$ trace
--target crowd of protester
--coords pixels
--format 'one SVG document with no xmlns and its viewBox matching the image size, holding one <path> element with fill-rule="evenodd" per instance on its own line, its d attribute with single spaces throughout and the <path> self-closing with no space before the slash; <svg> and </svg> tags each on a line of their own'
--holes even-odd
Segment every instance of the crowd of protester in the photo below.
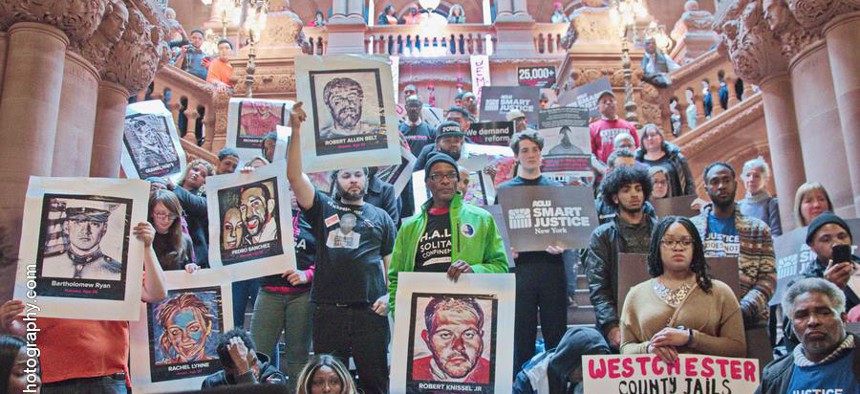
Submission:
<svg viewBox="0 0 860 394">
<path fill-rule="evenodd" d="M 369 167 L 336 169 L 329 178 L 333 192 L 318 189 L 302 171 L 301 126 L 307 116 L 299 103 L 293 107 L 289 121 L 292 130 L 286 172 L 297 206 L 293 209 L 297 267 L 282 274 L 232 283 L 234 329 L 222 335 L 217 350 L 222 370 L 205 378 L 202 388 L 244 384 L 281 384 L 293 393 L 388 393 L 390 328 L 400 272 L 442 272 L 454 283 L 464 275 L 509 272 L 508 251 L 515 262 L 514 392 L 540 392 L 536 385 L 557 393 L 581 388 L 581 356 L 591 354 L 654 354 L 669 365 L 685 353 L 751 358 L 755 347 L 768 346 L 750 339 L 750 333 L 772 323 L 770 303 L 777 290 L 773 238 L 783 233 L 777 198 L 769 194 L 770 167 L 761 157 L 747 162 L 739 175 L 728 162 L 710 163 L 700 176 L 709 201 L 697 201 L 699 215 L 658 217 L 652 201 L 696 194 L 696 178 L 680 148 L 667 140 L 659 125 L 647 124 L 640 129 L 618 116 L 615 93 L 604 91 L 596 101 L 601 116 L 589 124 L 596 208 L 600 221 L 586 248 L 573 252 L 552 244 L 537 252 L 506 250 L 498 227 L 489 211 L 464 200 L 470 173 L 460 165 L 469 154 L 465 131 L 480 120 L 475 94 L 463 93 L 435 128 L 422 118 L 424 105 L 411 84 L 405 94 L 406 119 L 398 126 L 404 143 L 417 158 L 413 171 L 423 171 L 429 200 L 416 210 L 411 184 L 399 195 Z M 785 393 L 814 388 L 839 388 L 858 393 L 860 357 L 855 335 L 846 333 L 845 323 L 860 319 L 860 299 L 848 284 L 857 261 L 833 261 L 833 247 L 854 243 L 849 225 L 834 213 L 831 200 L 821 183 L 809 182 L 798 188 L 793 211 L 798 225 L 807 227 L 806 245 L 818 257 L 801 274 L 806 277 L 784 291 L 781 307 L 784 318 L 783 355 L 764 368 L 761 392 Z M 133 235 L 145 244 L 143 302 L 153 303 L 165 299 L 164 271 L 183 270 L 192 273 L 208 268 L 209 230 L 205 178 L 254 169 L 272 162 L 276 135 L 266 137 L 260 156 L 240 166 L 239 152 L 228 147 L 218 153 L 218 163 L 192 160 L 178 183 L 152 177 L 148 221 L 136 224 Z M 129 343 L 127 322 L 40 319 L 41 370 L 35 382 L 45 392 L 127 392 Z M 501 188 L 563 185 L 542 173 L 544 140 L 519 109 L 506 114 L 516 128 L 510 142 L 515 166 L 509 171 L 492 171 Z M 19 392 L 26 386 L 23 342 L 22 301 L 12 300 L 0 308 L 0 394 Z M 188 37 L 178 30 L 179 65 L 189 73 L 219 86 L 231 86 L 231 69 L 227 60 L 233 44 L 222 39 L 217 59 L 202 55 L 203 32 L 194 29 Z M 596 322 L 595 327 L 567 327 L 572 265 L 583 264 Z M 630 288 L 625 299 L 618 299 L 620 256 L 627 253 L 646 255 L 648 280 Z M 737 258 L 740 287 L 738 294 L 712 274 L 706 258 Z M 360 239 L 350 248 L 333 247 L 324 241 L 337 238 L 330 226 L 332 218 L 350 224 Z M 393 5 L 379 14 L 379 24 L 399 24 Z M 454 5 L 448 18 L 451 23 L 464 23 L 462 6 Z M 453 223 L 469 223 L 469 237 L 459 237 Z M 416 253 L 444 244 L 437 254 Z M 736 194 L 741 181 L 746 194 L 739 201 Z M 345 367 L 352 359 L 358 379 Z M 545 347 L 537 349 L 538 327 Z M 319 11 L 314 26 L 326 23 Z"/>
</svg>

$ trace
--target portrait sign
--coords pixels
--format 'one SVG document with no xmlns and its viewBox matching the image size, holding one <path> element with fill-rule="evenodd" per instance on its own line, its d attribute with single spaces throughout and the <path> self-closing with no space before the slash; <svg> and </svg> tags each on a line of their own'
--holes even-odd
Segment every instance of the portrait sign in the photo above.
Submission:
<svg viewBox="0 0 860 394">
<path fill-rule="evenodd" d="M 391 184 L 394 188 L 395 196 L 399 196 L 402 191 L 410 181 L 412 176 L 412 170 L 417 159 L 410 151 L 408 146 L 401 145 L 401 163 L 397 165 L 387 166 L 378 168 L 376 175 L 379 179 Z"/>
<path fill-rule="evenodd" d="M 466 136 L 470 139 L 473 144 L 486 145 L 509 146 L 511 137 L 514 133 L 514 126 L 512 121 L 495 121 L 489 122 L 472 123 L 471 128 L 465 131 Z"/>
<path fill-rule="evenodd" d="M 147 220 L 149 183 L 137 180 L 82 178 L 51 178 L 31 177 L 27 193 L 14 297 L 21 300 L 30 300 L 38 297 L 41 317 L 105 320 L 137 320 L 136 306 L 140 303 L 143 268 L 143 242 L 132 235 L 132 226 Z"/>
<path fill-rule="evenodd" d="M 399 131 L 392 84 L 391 68 L 387 57 L 336 55 L 332 56 L 300 56 L 296 58 L 297 94 L 299 100 L 304 102 L 308 118 L 303 124 L 304 130 L 302 144 L 304 171 L 309 172 L 339 169 L 360 166 L 378 166 L 400 164 Z"/>
<path fill-rule="evenodd" d="M 541 88 L 551 88 L 556 82 L 556 71 L 554 66 L 531 66 L 527 67 L 517 67 L 517 78 L 519 86 L 529 86 Z"/>
<path fill-rule="evenodd" d="M 160 100 L 151 100 L 127 105 L 123 138 L 123 149 L 121 155 L 121 167 L 129 179 L 145 179 L 151 177 L 167 177 L 177 181 L 184 169 L 186 161 L 185 152 L 181 145 L 172 114 Z"/>
<path fill-rule="evenodd" d="M 501 393 L 510 392 L 512 377 L 512 355 L 515 281 L 511 274 L 464 274 L 456 283 L 449 280 L 444 273 L 399 273 L 398 281 L 391 378 L 390 393 Z"/>
<path fill-rule="evenodd" d="M 602 78 L 595 81 L 580 86 L 560 94 L 557 100 L 558 104 L 564 106 L 583 108 L 588 109 L 590 117 L 597 118 L 600 116 L 597 103 L 600 93 L 607 90 L 611 90 L 611 85 L 608 78 Z"/>
<path fill-rule="evenodd" d="M 521 252 L 528 251 L 544 251 L 548 244 L 567 249 L 581 248 L 587 246 L 592 232 L 599 224 L 595 208 L 592 188 L 584 186 L 526 186 L 499 189 L 499 201 L 505 217 L 512 247 Z"/>
<path fill-rule="evenodd" d="M 231 98 L 228 105 L 227 147 L 236 148 L 242 161 L 250 160 L 254 157 L 262 155 L 262 148 L 263 140 L 268 133 L 277 131 L 277 127 L 286 125 L 294 102 L 290 101 L 255 99 L 243 98 Z"/>
<path fill-rule="evenodd" d="M 505 121 L 507 113 L 515 109 L 521 110 L 526 116 L 528 124 L 533 125 L 538 124 L 538 117 L 540 89 L 535 87 L 521 87 L 485 86 L 482 91 L 481 99 L 480 112 L 482 121 Z"/>
<path fill-rule="evenodd" d="M 559 107 L 539 111 L 539 133 L 544 139 L 542 172 L 547 176 L 565 184 L 579 178 L 585 178 L 593 176 L 590 161 L 591 153 L 587 111 L 581 108 Z"/>
<path fill-rule="evenodd" d="M 774 296 L 770 300 L 769 305 L 779 305 L 782 299 L 782 294 L 792 283 L 802 278 L 802 273 L 808 265 L 816 262 L 817 254 L 806 243 L 807 227 L 801 227 L 788 232 L 774 239 L 774 249 L 776 261 L 777 285 Z M 860 270 L 855 270 L 847 284 L 856 293 L 860 293 Z M 845 219 L 853 234 L 860 234 L 860 219 Z M 858 248 L 858 241 L 855 235 L 852 253 L 856 255 Z"/>
<path fill-rule="evenodd" d="M 209 260 L 213 269 L 222 267 L 228 271 L 232 280 L 243 280 L 282 273 L 288 268 L 295 268 L 295 255 L 293 249 L 293 223 L 290 203 L 291 199 L 286 177 L 286 162 L 280 161 L 261 167 L 251 174 L 238 173 L 207 177 L 206 184 L 209 215 Z"/>
<path fill-rule="evenodd" d="M 720 393 L 753 394 L 760 384 L 758 360 L 746 358 L 733 358 L 703 355 L 679 354 L 677 361 L 669 366 L 652 353 L 638 355 L 604 355 L 596 356 L 586 355 L 582 357 L 584 392 L 613 394 L 651 392 L 688 394 L 699 393 Z"/>
<path fill-rule="evenodd" d="M 220 278 L 218 272 L 213 270 L 203 270 L 190 274 L 183 272 L 171 272 L 167 297 L 158 303 L 142 304 L 140 308 L 141 319 L 130 326 L 132 386 L 136 393 L 159 393 L 199 387 L 206 376 L 222 369 L 216 350 L 222 334 L 232 329 L 232 293 L 229 283 L 217 284 Z"/>
</svg>

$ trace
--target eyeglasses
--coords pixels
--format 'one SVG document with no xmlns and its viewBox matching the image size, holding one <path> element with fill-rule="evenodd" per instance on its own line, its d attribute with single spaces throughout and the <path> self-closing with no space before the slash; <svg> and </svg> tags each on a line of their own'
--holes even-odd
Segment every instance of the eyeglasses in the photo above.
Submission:
<svg viewBox="0 0 860 394">
<path fill-rule="evenodd" d="M 456 181 L 458 178 L 458 173 L 456 172 L 451 172 L 443 174 L 435 173 L 430 174 L 429 179 L 433 182 L 439 182 L 443 180 L 441 179 L 445 179 L 451 181 Z"/>
<path fill-rule="evenodd" d="M 688 238 L 678 239 L 679 240 L 671 239 L 665 239 L 661 240 L 661 244 L 669 248 L 673 248 L 679 245 L 683 246 L 684 248 L 688 248 L 693 245 L 693 240 Z"/>
<path fill-rule="evenodd" d="M 177 215 L 170 213 L 156 213 L 158 212 L 152 214 L 157 219 L 164 220 L 166 219 L 173 220 L 177 218 Z"/>
</svg>

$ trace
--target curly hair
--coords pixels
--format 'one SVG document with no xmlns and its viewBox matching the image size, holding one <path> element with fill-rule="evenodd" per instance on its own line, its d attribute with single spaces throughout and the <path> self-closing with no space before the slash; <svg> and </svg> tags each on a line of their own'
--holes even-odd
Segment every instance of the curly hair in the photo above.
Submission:
<svg viewBox="0 0 860 394">
<path fill-rule="evenodd" d="M 182 186 L 187 176 L 190 169 L 199 166 L 203 166 L 206 172 L 207 177 L 210 176 L 215 175 L 215 168 L 212 164 L 205 160 L 201 159 L 196 159 L 188 163 L 177 185 Z M 205 185 L 201 186 L 197 192 L 198 195 L 202 195 L 205 191 Z"/>
<path fill-rule="evenodd" d="M 359 95 L 363 97 L 363 90 L 360 84 L 356 81 L 350 78 L 339 77 L 331 80 L 324 86 L 323 93 L 323 98 L 325 103 L 328 104 L 331 102 L 331 97 L 335 94 L 335 90 L 348 89 L 352 88 L 357 90 Z"/>
<path fill-rule="evenodd" d="M 697 283 L 701 289 L 707 293 L 710 293 L 713 284 L 710 276 L 708 273 L 709 268 L 704 253 L 704 249 L 702 241 L 698 231 L 693 223 L 688 218 L 677 216 L 667 216 L 662 219 L 653 230 L 647 258 L 647 264 L 649 275 L 655 278 L 663 274 L 664 270 L 663 265 L 663 258 L 661 252 L 661 245 L 663 238 L 671 225 L 677 223 L 682 225 L 690 235 L 692 239 L 693 254 L 689 269 L 695 274 Z"/>
<path fill-rule="evenodd" d="M 515 154 L 519 154 L 520 146 L 520 142 L 524 140 L 530 141 L 536 144 L 541 151 L 544 147 L 544 140 L 536 130 L 530 129 L 525 130 L 515 134 L 511 137 L 510 142 L 510 146 L 514 153 Z"/>
<path fill-rule="evenodd" d="M 624 186 L 637 183 L 641 185 L 644 196 L 643 201 L 649 200 L 652 192 L 652 182 L 648 172 L 644 169 L 639 168 L 622 166 L 614 169 L 608 173 L 601 184 L 601 192 L 603 201 L 609 206 L 618 209 L 618 204 L 614 202 L 614 198 Z"/>
</svg>

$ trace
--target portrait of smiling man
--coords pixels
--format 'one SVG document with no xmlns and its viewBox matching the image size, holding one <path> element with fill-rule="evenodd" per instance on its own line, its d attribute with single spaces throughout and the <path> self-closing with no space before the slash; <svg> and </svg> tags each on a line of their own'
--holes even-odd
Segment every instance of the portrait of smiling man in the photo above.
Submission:
<svg viewBox="0 0 860 394">
<path fill-rule="evenodd" d="M 246 234 L 246 238 L 249 244 L 257 244 L 275 240 L 278 238 L 278 231 L 275 216 L 276 202 L 270 190 L 267 185 L 261 183 L 247 187 L 242 190 L 239 208 L 245 228 Z"/>
<path fill-rule="evenodd" d="M 412 373 L 412 381 L 437 381 L 482 384 L 490 384 L 491 361 L 483 357 L 485 332 L 484 327 L 484 311 L 473 297 L 456 297 L 442 296 L 431 298 L 424 310 L 425 329 L 421 333 L 421 337 L 432 355 L 413 360 Z"/>
</svg>

